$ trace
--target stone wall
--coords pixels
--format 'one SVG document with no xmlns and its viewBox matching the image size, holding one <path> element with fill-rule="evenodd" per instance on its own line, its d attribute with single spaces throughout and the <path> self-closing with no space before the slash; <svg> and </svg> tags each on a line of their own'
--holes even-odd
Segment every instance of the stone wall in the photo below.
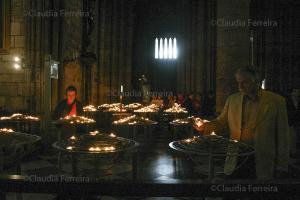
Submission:
<svg viewBox="0 0 300 200">
<path fill-rule="evenodd" d="M 24 29 L 23 4 L 23 0 L 13 0 L 9 2 L 11 2 L 10 11 L 11 15 L 10 20 L 10 48 L 8 49 L 8 53 L 0 54 L 0 107 L 8 111 L 14 112 L 24 110 L 27 108 L 26 103 L 26 94 L 28 94 L 26 85 L 27 77 L 27 71 L 24 69 L 15 69 L 13 65 L 14 65 L 13 60 L 15 56 L 24 56 Z"/>
</svg>

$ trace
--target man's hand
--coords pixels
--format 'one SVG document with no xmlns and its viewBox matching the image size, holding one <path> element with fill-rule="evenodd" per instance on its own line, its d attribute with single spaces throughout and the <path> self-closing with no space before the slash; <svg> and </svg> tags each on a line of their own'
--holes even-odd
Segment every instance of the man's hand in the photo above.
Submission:
<svg viewBox="0 0 300 200">
<path fill-rule="evenodd" d="M 213 132 L 219 132 L 217 131 L 218 129 L 217 122 L 213 121 L 209 121 L 211 122 L 205 122 L 199 126 L 195 125 L 193 126 L 195 129 L 196 130 L 202 134 L 207 135 L 211 134 Z"/>
</svg>

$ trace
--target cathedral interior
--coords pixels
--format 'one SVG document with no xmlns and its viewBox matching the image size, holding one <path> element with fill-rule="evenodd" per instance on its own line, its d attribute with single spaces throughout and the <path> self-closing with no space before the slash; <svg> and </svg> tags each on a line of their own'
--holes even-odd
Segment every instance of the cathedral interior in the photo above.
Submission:
<svg viewBox="0 0 300 200">
<path fill-rule="evenodd" d="M 294 0 L 0 0 L 0 199 L 7 200 L 101 199 L 106 200 L 133 199 L 161 200 L 218 199 L 299 199 L 300 193 L 300 79 L 300 1 Z"/>
</svg>

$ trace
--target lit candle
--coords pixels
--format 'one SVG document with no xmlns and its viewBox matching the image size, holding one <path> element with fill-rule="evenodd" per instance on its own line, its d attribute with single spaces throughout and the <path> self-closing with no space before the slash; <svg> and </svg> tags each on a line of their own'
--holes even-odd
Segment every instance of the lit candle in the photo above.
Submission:
<svg viewBox="0 0 300 200">
<path fill-rule="evenodd" d="M 112 134 L 111 132 L 110 137 L 116 137 L 116 136 L 113 132 Z"/>
<path fill-rule="evenodd" d="M 123 85 L 121 85 L 121 93 L 123 93 Z"/>
<path fill-rule="evenodd" d="M 0 132 L 9 133 L 15 132 L 11 129 L 7 128 L 2 128 L 1 130 L 0 128 Z"/>
<path fill-rule="evenodd" d="M 70 139 L 72 140 L 76 140 L 76 137 L 75 136 L 71 136 Z"/>
<path fill-rule="evenodd" d="M 189 139 L 184 140 L 189 143 L 193 140 L 189 138 Z"/>
</svg>

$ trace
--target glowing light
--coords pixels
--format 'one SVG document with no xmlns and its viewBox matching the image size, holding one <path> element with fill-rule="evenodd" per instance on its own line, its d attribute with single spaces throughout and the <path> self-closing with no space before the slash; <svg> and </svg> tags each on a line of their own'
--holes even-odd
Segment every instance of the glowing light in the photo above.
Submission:
<svg viewBox="0 0 300 200">
<path fill-rule="evenodd" d="M 120 119 L 113 122 L 113 124 L 124 124 L 133 125 L 138 123 L 143 124 L 151 124 L 155 123 L 155 122 L 147 118 L 141 117 L 139 117 L 135 115 L 131 115 L 131 116 Z"/>
<path fill-rule="evenodd" d="M 21 60 L 17 55 L 15 58 L 14 56 L 14 61 L 17 62 L 19 62 Z"/>
<path fill-rule="evenodd" d="M 173 49 L 172 43 L 172 39 L 170 38 L 169 37 L 169 41 L 168 54 L 169 52 L 168 58 L 171 59 L 172 59 Z"/>
<path fill-rule="evenodd" d="M 265 89 L 265 83 L 266 81 L 265 78 L 262 82 L 261 88 L 264 89 Z"/>
<path fill-rule="evenodd" d="M 63 118 L 60 118 L 60 122 L 61 121 L 72 124 L 86 124 L 95 123 L 95 120 L 82 116 L 67 116 Z"/>
<path fill-rule="evenodd" d="M 172 121 L 173 123 L 182 124 L 188 124 L 191 122 L 185 119 L 176 119 Z"/>
<path fill-rule="evenodd" d="M 155 59 L 158 59 L 159 57 L 159 51 L 158 44 L 158 40 L 156 37 L 155 42 Z"/>
<path fill-rule="evenodd" d="M 192 139 L 188 138 L 190 139 L 186 139 L 185 142 L 189 143 L 192 142 Z"/>
<path fill-rule="evenodd" d="M 165 110 L 164 112 L 175 113 L 187 113 L 187 110 L 184 108 L 180 106 L 182 105 L 175 103 L 173 107 L 170 108 Z"/>
<path fill-rule="evenodd" d="M 140 113 L 149 112 L 158 112 L 159 108 L 159 106 L 155 104 L 151 104 L 151 105 L 138 109 L 133 112 L 137 112 Z"/>
<path fill-rule="evenodd" d="M 84 112 L 96 112 L 97 110 L 97 108 L 93 105 L 89 105 L 84 107 L 83 108 Z"/>
<path fill-rule="evenodd" d="M 16 63 L 14 65 L 15 70 L 16 69 L 20 69 L 21 68 L 20 64 Z"/>
<path fill-rule="evenodd" d="M 108 136 L 112 137 L 116 137 L 117 136 L 113 133 L 109 133 L 111 134 Z"/>
<path fill-rule="evenodd" d="M 143 106 L 141 105 L 143 104 L 137 103 L 132 103 L 125 106 L 125 108 L 131 109 L 135 109 Z"/>
<path fill-rule="evenodd" d="M 2 133 L 11 133 L 15 131 L 13 129 L 5 128 L 1 128 L 0 131 Z"/>
<path fill-rule="evenodd" d="M 76 140 L 76 137 L 75 136 L 71 136 L 70 139 L 71 140 Z"/>
<path fill-rule="evenodd" d="M 155 59 L 177 59 L 177 42 L 176 38 L 159 38 L 155 38 Z"/>
<path fill-rule="evenodd" d="M 163 59 L 163 51 L 164 53 L 163 48 L 163 40 L 164 39 L 160 38 L 159 52 L 159 58 L 162 59 Z"/>
<path fill-rule="evenodd" d="M 173 41 L 174 42 L 173 47 L 173 59 L 177 59 L 177 41 L 175 37 Z"/>
<path fill-rule="evenodd" d="M 121 124 L 128 123 L 132 120 L 136 118 L 136 115 L 131 115 L 131 116 L 120 119 L 113 122 L 115 124 Z"/>
<path fill-rule="evenodd" d="M 71 146 L 66 147 L 67 150 L 72 150 L 74 148 Z"/>
<path fill-rule="evenodd" d="M 168 49 L 168 41 L 166 37 L 164 40 L 164 59 L 167 59 L 168 57 L 168 52 L 169 54 Z"/>
<path fill-rule="evenodd" d="M 0 120 L 26 120 L 33 121 L 37 121 L 40 119 L 37 117 L 28 115 L 24 115 L 19 113 L 16 113 L 12 115 L 7 117 L 0 117 Z"/>
<path fill-rule="evenodd" d="M 213 132 L 209 135 L 213 136 L 216 136 L 215 132 Z"/>
<path fill-rule="evenodd" d="M 100 133 L 98 132 L 100 131 L 95 130 L 97 131 L 90 132 L 90 135 L 94 136 Z"/>
<path fill-rule="evenodd" d="M 110 146 L 108 147 L 101 148 L 99 147 L 91 147 L 90 146 L 89 151 L 94 152 L 109 151 L 114 151 L 116 148 L 114 146 Z"/>
</svg>

